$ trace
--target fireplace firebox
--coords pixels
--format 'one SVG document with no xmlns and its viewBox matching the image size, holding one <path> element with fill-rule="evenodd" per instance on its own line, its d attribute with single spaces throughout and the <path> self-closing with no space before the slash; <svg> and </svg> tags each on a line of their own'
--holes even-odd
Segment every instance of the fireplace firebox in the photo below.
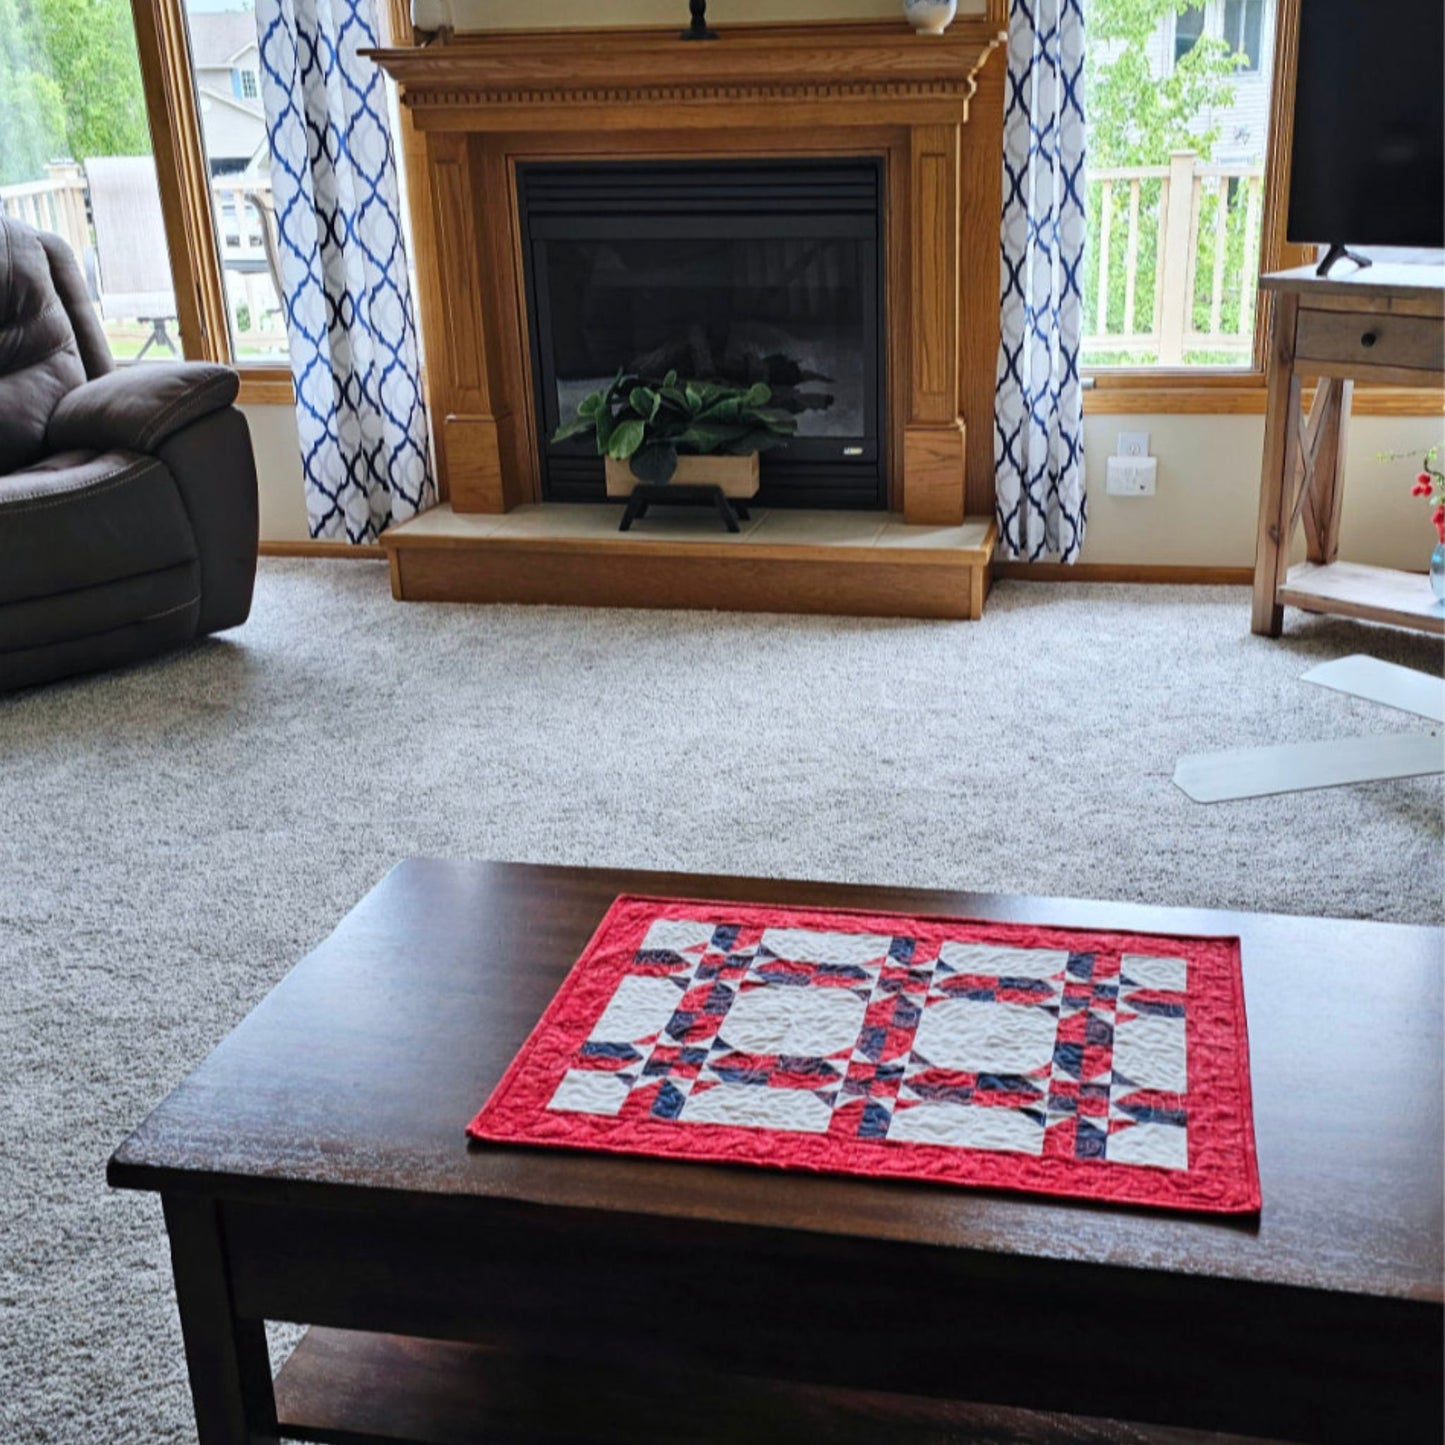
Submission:
<svg viewBox="0 0 1445 1445">
<path fill-rule="evenodd" d="M 554 501 L 604 500 L 604 466 L 588 443 L 550 441 L 584 396 L 608 384 L 619 370 L 657 379 L 674 370 L 687 379 L 769 384 L 776 404 L 796 414 L 797 434 L 787 446 L 763 455 L 759 504 L 862 509 L 886 507 L 883 172 L 880 158 L 805 161 L 525 163 L 517 171 L 543 499 Z"/>
</svg>

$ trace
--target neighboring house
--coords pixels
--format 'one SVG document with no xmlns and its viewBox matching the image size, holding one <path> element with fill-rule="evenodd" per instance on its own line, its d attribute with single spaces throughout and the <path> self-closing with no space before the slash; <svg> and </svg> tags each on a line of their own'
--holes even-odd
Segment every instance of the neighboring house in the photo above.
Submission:
<svg viewBox="0 0 1445 1445">
<path fill-rule="evenodd" d="M 206 13 L 192 11 L 189 16 L 191 48 L 204 138 L 212 176 L 252 172 L 269 173 L 265 121 L 260 96 L 259 52 L 253 10 Z"/>
<path fill-rule="evenodd" d="M 1170 75 L 1175 64 L 1203 35 L 1223 39 L 1232 50 L 1248 57 L 1233 79 L 1234 101 L 1228 108 L 1208 108 L 1199 116 L 1202 128 L 1218 127 L 1219 137 L 1213 159 L 1221 163 L 1264 163 L 1271 101 L 1276 0 L 1205 0 L 1165 19 L 1150 45 L 1151 58 L 1156 76 Z"/>
</svg>

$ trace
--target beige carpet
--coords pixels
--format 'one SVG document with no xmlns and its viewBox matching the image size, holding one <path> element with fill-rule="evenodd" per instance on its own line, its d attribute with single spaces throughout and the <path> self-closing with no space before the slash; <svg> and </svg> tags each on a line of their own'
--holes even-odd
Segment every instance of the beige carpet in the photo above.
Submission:
<svg viewBox="0 0 1445 1445">
<path fill-rule="evenodd" d="M 1282 642 L 1250 637 L 1245 590 L 1001 585 L 981 625 L 393 605 L 379 564 L 266 563 L 252 622 L 238 632 L 145 667 L 0 701 L 0 1442 L 177 1444 L 193 1439 L 163 1228 L 154 1200 L 108 1194 L 102 1176 L 108 1151 L 397 858 L 416 853 L 830 878 L 1427 921 L 1442 918 L 1441 781 L 1426 779 L 1205 808 L 1189 803 L 1169 782 L 1180 753 L 1359 732 L 1424 730 L 1422 721 L 1297 682 L 1314 662 L 1360 650 L 1423 669 L 1440 668 L 1440 645 L 1411 635 L 1292 614 Z"/>
</svg>

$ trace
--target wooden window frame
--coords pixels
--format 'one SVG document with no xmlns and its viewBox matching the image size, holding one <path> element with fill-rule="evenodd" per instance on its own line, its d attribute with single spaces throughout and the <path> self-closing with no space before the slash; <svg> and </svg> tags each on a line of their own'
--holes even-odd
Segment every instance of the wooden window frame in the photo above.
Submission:
<svg viewBox="0 0 1445 1445">
<path fill-rule="evenodd" d="M 289 367 L 236 362 L 232 350 L 228 313 L 186 23 L 182 0 L 132 0 L 132 11 L 174 285 L 183 352 L 187 359 L 234 365 L 241 376 L 240 403 L 294 405 L 294 388 Z"/>
<path fill-rule="evenodd" d="M 187 358 L 238 366 L 242 404 L 294 405 L 295 395 L 290 368 L 234 362 L 183 0 L 131 0 L 174 284 L 183 351 Z M 1088 373 L 1085 414 L 1263 414 L 1265 407 L 1265 358 L 1274 299 L 1262 289 L 1257 296 L 1253 353 L 1248 370 L 1113 368 Z M 1273 82 L 1262 221 L 1261 270 L 1270 271 L 1306 263 L 1314 251 L 1287 243 L 1286 227 L 1300 0 L 1278 0 L 1273 61 Z M 1355 413 L 1408 416 L 1440 413 L 1440 393 L 1392 387 L 1359 387 L 1355 395 Z M 382 0 L 379 19 L 394 43 L 414 43 L 409 18 L 402 0 Z M 411 208 L 418 266 L 434 264 L 428 215 L 413 197 Z M 413 161 L 420 144 L 404 112 L 398 145 Z"/>
<path fill-rule="evenodd" d="M 1112 368 L 1084 371 L 1090 385 L 1084 396 L 1085 414 L 1264 414 L 1266 396 L 1266 361 L 1274 301 L 1272 294 L 1260 288 L 1256 300 L 1252 359 L 1249 368 Z M 1306 264 L 1314 259 L 1315 248 L 1290 244 L 1286 235 L 1301 0 L 1278 0 L 1274 44 L 1271 102 L 1262 209 L 1260 270 L 1270 272 Z M 1441 393 L 1432 390 L 1362 385 L 1355 389 L 1353 410 L 1356 414 L 1403 416 L 1440 414 L 1442 407 Z"/>
</svg>

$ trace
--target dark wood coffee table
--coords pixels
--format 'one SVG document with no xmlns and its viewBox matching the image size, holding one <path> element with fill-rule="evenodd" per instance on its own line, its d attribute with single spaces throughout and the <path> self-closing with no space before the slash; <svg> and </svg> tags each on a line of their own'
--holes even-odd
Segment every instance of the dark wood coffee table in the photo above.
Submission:
<svg viewBox="0 0 1445 1445">
<path fill-rule="evenodd" d="M 707 877 L 414 860 L 398 866 L 113 1155 L 109 1182 L 163 1196 L 200 1442 L 428 1440 L 947 1441 L 1193 1440 L 1198 1429 L 1307 1440 L 1438 1442 L 1442 1426 L 1442 932 L 1432 929 L 1079 902 Z M 1242 937 L 1264 1209 L 1257 1223 L 1186 1217 L 925 1186 L 466 1144 L 463 1133 L 616 894 L 622 890 L 1200 934 L 1231 932 Z M 313 1325 L 272 1388 L 262 1321 Z M 1157 1428 L 1125 1434 L 1100 1418 L 1149 1422 Z"/>
</svg>

